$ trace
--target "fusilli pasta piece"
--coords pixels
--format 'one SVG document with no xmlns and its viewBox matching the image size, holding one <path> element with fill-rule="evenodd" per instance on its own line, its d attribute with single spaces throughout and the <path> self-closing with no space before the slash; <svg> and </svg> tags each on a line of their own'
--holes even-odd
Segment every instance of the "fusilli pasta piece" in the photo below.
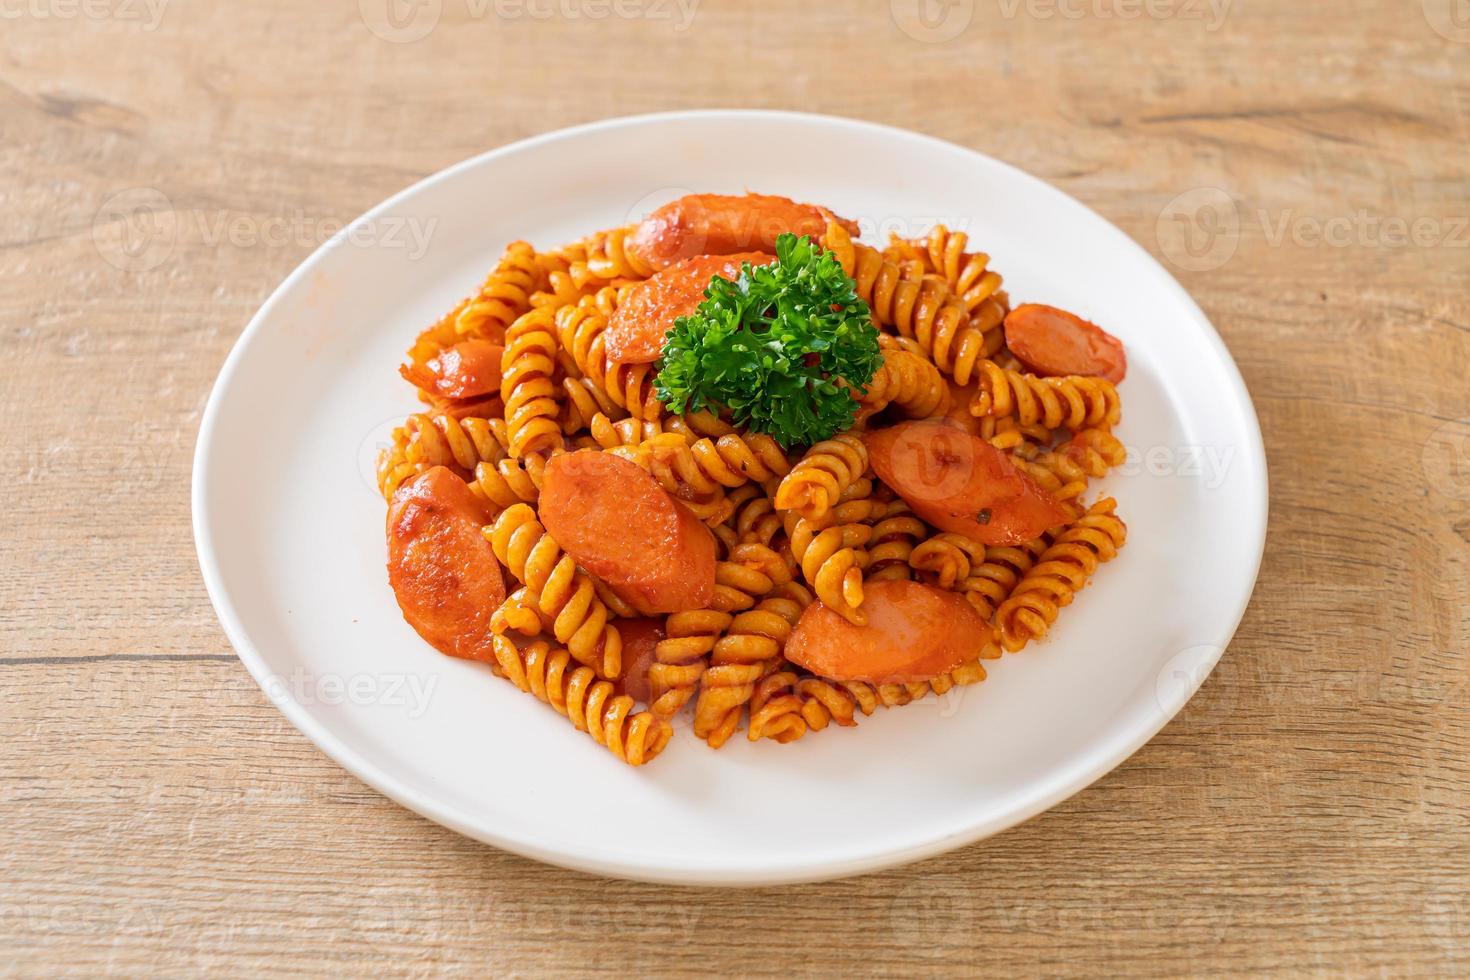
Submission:
<svg viewBox="0 0 1470 980">
<path fill-rule="evenodd" d="M 605 336 L 609 315 L 616 306 L 609 287 L 572 305 L 563 307 L 555 312 L 555 332 L 567 356 L 569 372 L 584 376 L 601 389 L 615 405 L 636 419 L 655 420 L 663 414 L 663 407 L 656 397 L 653 385 L 657 364 L 625 365 L 610 361 L 607 356 Z"/>
<path fill-rule="evenodd" d="M 528 243 L 518 241 L 510 244 L 475 295 L 464 300 L 438 322 L 420 334 L 406 356 L 412 364 L 421 366 L 445 348 L 465 339 L 485 339 L 500 343 L 509 324 L 529 309 L 531 293 L 544 281 L 535 252 Z"/>
<path fill-rule="evenodd" d="M 543 528 L 531 506 L 520 502 L 506 509 L 484 531 L 498 560 L 536 597 L 536 605 L 559 643 L 566 644 L 574 657 L 607 678 L 617 678 L 621 671 L 621 639 L 590 576 L 579 568 Z"/>
<path fill-rule="evenodd" d="M 861 418 L 881 411 L 891 405 L 896 405 L 908 417 L 921 419 L 945 414 L 950 405 L 950 391 L 938 368 L 926 357 L 903 350 L 882 350 L 883 361 L 859 399 Z"/>
<path fill-rule="evenodd" d="M 869 499 L 859 498 L 836 506 L 822 523 L 810 521 L 791 511 L 785 512 L 783 521 L 792 552 L 805 580 L 822 602 L 856 625 L 866 625 L 867 619 L 860 609 L 863 599 L 863 571 L 871 560 L 864 547 L 872 538 L 872 529 L 865 521 L 870 520 L 879 506 Z"/>
<path fill-rule="evenodd" d="M 1080 519 L 1061 530 L 996 611 L 996 623 L 1000 631 L 1001 643 L 1008 652 L 1020 651 L 1031 639 L 1042 638 L 1054 622 L 1060 608 L 1070 604 L 1077 592 L 1084 588 L 1098 565 L 1113 558 L 1126 539 L 1126 526 L 1114 513 L 1116 502 L 1110 497 L 1095 503 Z"/>
<path fill-rule="evenodd" d="M 506 457 L 508 437 L 503 419 L 459 418 L 447 412 L 414 414 L 392 433 L 392 443 L 379 454 L 377 469 L 378 485 L 385 498 L 390 499 L 400 485 L 415 475 L 435 466 L 447 466 L 465 476 L 471 474 L 484 461 L 496 462 Z"/>
<path fill-rule="evenodd" d="M 901 499 L 896 498 L 884 504 L 872 528 L 871 537 L 866 547 L 869 563 L 865 576 L 865 580 L 878 581 L 910 577 L 910 557 L 918 542 L 924 539 L 928 532 L 926 524 L 914 515 L 908 504 Z"/>
<path fill-rule="evenodd" d="M 694 732 L 714 749 L 723 745 L 738 727 L 745 706 L 754 694 L 756 684 L 778 659 L 798 619 L 814 598 L 804 586 L 788 580 L 780 585 L 778 593 L 762 598 L 755 608 L 737 613 L 712 648 L 709 665 L 702 677 L 695 709 Z"/>
<path fill-rule="evenodd" d="M 979 386 L 970 406 L 971 415 L 1001 417 L 1014 415 L 1022 426 L 1040 424 L 1051 430 L 1062 427 L 1074 430 L 1115 426 L 1121 417 L 1120 403 L 1115 386 L 1103 378 L 1082 376 L 1044 377 L 1004 369 L 989 360 L 981 362 L 979 369 Z"/>
<path fill-rule="evenodd" d="M 559 410 L 555 380 L 558 347 L 552 313 L 542 308 L 533 310 L 517 319 L 507 331 L 502 366 L 501 394 L 504 401 L 511 456 L 519 457 L 534 454 L 550 454 L 563 448 L 563 435 L 557 420 Z"/>
<path fill-rule="evenodd" d="M 723 633 L 730 627 L 735 614 L 751 608 L 759 598 L 774 589 L 777 583 L 770 573 L 780 574 L 775 563 L 759 552 L 737 552 L 716 565 L 716 586 L 710 608 L 674 613 L 667 618 L 665 626 L 666 638 L 658 643 L 648 677 L 652 695 L 650 707 L 660 718 L 672 717 L 694 696 L 708 665 L 707 657 Z"/>
<path fill-rule="evenodd" d="M 989 256 L 982 252 L 965 252 L 969 237 L 963 232 L 951 232 L 944 224 L 937 224 L 925 238 L 906 240 L 893 237 L 884 255 L 895 261 L 920 261 L 925 272 L 939 275 L 961 299 L 970 317 L 971 324 L 987 332 L 1000 327 L 1008 310 L 1008 300 L 1001 288 L 1002 280 L 999 274 L 989 268 Z"/>
<path fill-rule="evenodd" d="M 867 450 L 860 436 L 848 431 L 814 444 L 782 480 L 776 491 L 775 504 L 778 510 L 794 512 L 808 521 L 821 521 L 838 501 L 847 488 L 862 478 L 869 465 Z"/>
<path fill-rule="evenodd" d="M 507 457 L 494 463 L 483 461 L 476 465 L 473 478 L 469 483 L 470 490 L 488 505 L 490 513 L 496 514 L 517 503 L 536 504 L 544 478 L 545 458 L 541 456 L 529 456 L 518 459 Z"/>
<path fill-rule="evenodd" d="M 1044 537 L 1020 546 L 985 546 L 962 535 L 944 531 L 917 545 L 908 560 L 915 570 L 928 574 L 926 580 L 939 587 L 959 591 L 984 619 L 989 620 L 999 605 L 1009 596 L 1019 580 L 1035 563 L 1048 544 Z"/>
<path fill-rule="evenodd" d="M 648 711 L 638 712 L 634 701 L 586 666 L 571 666 L 571 656 L 566 649 L 553 649 L 543 641 L 534 642 L 522 650 L 502 634 L 492 637 L 497 670 L 525 693 L 529 693 L 570 720 L 577 730 L 585 732 L 619 758 L 631 765 L 641 765 L 655 758 L 673 737 L 671 727 Z"/>
<path fill-rule="evenodd" d="M 998 330 L 985 331 L 971 324 L 966 308 L 941 277 L 923 275 L 921 266 L 906 266 L 887 260 L 875 248 L 855 241 L 839 223 L 829 222 L 822 244 L 834 254 L 845 272 L 855 280 L 857 294 L 868 304 L 877 323 L 916 341 L 933 362 L 962 385 L 971 380 L 977 362 L 999 351 L 1004 335 Z"/>
<path fill-rule="evenodd" d="M 767 737 L 781 743 L 795 741 L 810 731 L 820 731 L 835 722 L 840 728 L 856 725 L 858 715 L 871 715 L 879 706 L 896 707 L 912 703 L 931 693 L 943 695 L 955 687 L 976 684 L 987 678 L 984 668 L 977 659 L 931 680 L 900 684 L 873 685 L 865 682 L 839 682 L 805 673 L 788 664 L 760 681 L 752 698 L 748 736 L 753 741 Z"/>
</svg>

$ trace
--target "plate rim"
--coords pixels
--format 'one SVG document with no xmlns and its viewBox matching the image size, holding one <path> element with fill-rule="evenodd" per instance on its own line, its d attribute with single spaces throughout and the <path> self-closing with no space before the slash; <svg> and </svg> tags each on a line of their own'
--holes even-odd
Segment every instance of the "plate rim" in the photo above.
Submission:
<svg viewBox="0 0 1470 980">
<path fill-rule="evenodd" d="M 701 868 L 613 859 L 571 847 L 558 849 L 472 823 L 468 816 L 400 782 L 341 740 L 290 696 L 272 697 L 268 685 L 270 673 L 222 583 L 207 501 L 209 464 L 214 450 L 217 418 L 247 349 L 280 304 L 334 247 L 331 241 L 316 248 L 270 293 L 233 344 L 210 391 L 197 434 L 191 474 L 191 526 L 201 573 L 211 604 L 235 653 L 274 706 L 317 748 L 372 788 L 407 809 L 463 835 L 528 858 L 570 870 L 662 884 L 752 887 L 822 881 L 882 870 L 940 854 L 1007 830 L 1053 807 L 1104 777 L 1156 736 L 1197 692 L 1233 639 L 1258 583 L 1269 521 L 1269 474 L 1258 414 L 1240 371 L 1215 327 L 1185 288 L 1150 252 L 1104 216 L 1061 189 L 1005 161 L 945 139 L 889 125 L 835 115 L 766 109 L 692 109 L 613 117 L 546 132 L 487 150 L 421 178 L 363 213 L 344 227 L 343 234 L 392 210 L 407 198 L 492 160 L 544 144 L 573 140 L 591 133 L 648 124 L 714 119 L 775 120 L 827 127 L 834 126 L 961 151 L 1066 200 L 1096 217 L 1121 247 L 1151 267 L 1203 329 L 1242 411 L 1249 471 L 1258 473 L 1253 501 L 1247 501 L 1255 544 L 1249 587 L 1243 590 L 1217 653 L 1199 668 L 1195 682 L 1162 707 L 1156 721 L 1114 736 L 1048 773 L 1023 805 L 969 825 L 965 832 L 938 836 L 915 845 L 876 850 L 861 857 L 772 867 L 743 868 L 733 864 Z"/>
</svg>

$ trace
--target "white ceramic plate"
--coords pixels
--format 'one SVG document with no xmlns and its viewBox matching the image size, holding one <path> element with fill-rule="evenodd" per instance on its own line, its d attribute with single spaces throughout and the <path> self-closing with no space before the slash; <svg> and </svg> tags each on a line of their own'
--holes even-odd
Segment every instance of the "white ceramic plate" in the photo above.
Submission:
<svg viewBox="0 0 1470 980">
<path fill-rule="evenodd" d="M 292 722 L 335 760 L 397 802 L 462 833 L 530 857 L 587 871 L 663 882 L 766 884 L 845 876 L 914 860 L 997 833 L 1079 791 L 1128 757 L 1180 710 L 1229 642 L 1253 589 L 1267 522 L 1266 470 L 1258 423 L 1239 374 L 1212 326 L 1183 290 L 1142 248 L 1085 206 L 1010 166 L 930 137 L 850 120 L 787 113 L 708 111 L 611 120 L 519 142 L 441 172 L 374 209 L 296 269 L 261 309 L 228 357 L 204 414 L 195 461 L 192 516 L 203 576 L 225 630 L 244 663 Z M 634 770 L 480 665 L 449 660 L 430 648 L 402 621 L 384 574 L 384 505 L 372 483 L 372 459 L 393 425 L 418 404 L 394 370 L 414 334 L 475 288 L 507 242 L 522 237 L 543 248 L 632 220 L 686 191 L 740 192 L 746 188 L 821 203 L 860 221 L 866 240 L 884 242 L 888 229 L 916 235 L 942 219 L 991 254 L 1014 300 L 1054 303 L 1103 324 L 1126 342 L 1130 363 L 1120 435 L 1132 450 L 1130 465 L 1105 480 L 1130 528 L 1128 545 L 1061 616 L 1049 640 L 992 664 L 988 682 L 781 745 L 736 740 L 714 753 L 684 728 L 654 763 Z"/>
</svg>

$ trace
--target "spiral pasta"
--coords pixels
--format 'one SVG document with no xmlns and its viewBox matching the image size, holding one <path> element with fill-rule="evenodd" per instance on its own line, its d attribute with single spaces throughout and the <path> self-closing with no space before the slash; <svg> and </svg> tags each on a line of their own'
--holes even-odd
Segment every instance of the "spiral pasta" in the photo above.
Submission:
<svg viewBox="0 0 1470 980">
<path fill-rule="evenodd" d="M 1039 424 L 1048 429 L 1065 428 L 1073 430 L 1114 426 L 1120 421 L 1121 409 L 1115 386 L 1104 378 L 1083 376 L 1041 377 L 1002 368 L 990 361 L 982 361 L 979 368 L 979 386 L 970 406 L 971 414 L 977 416 L 1014 416 L 1022 426 Z"/>
<path fill-rule="evenodd" d="M 380 452 L 376 470 L 379 489 L 388 500 L 403 482 L 434 466 L 447 466 L 463 473 L 473 472 L 484 461 L 495 462 L 504 458 L 508 451 L 508 432 L 503 419 L 459 418 L 447 412 L 413 414 L 393 432 L 390 445 Z"/>
<path fill-rule="evenodd" d="M 400 426 L 392 433 L 390 445 L 380 450 L 377 458 L 375 472 L 377 486 L 385 499 L 391 500 L 399 487 L 418 473 L 418 469 L 407 458 L 407 443 L 409 436 L 406 427 Z"/>
<path fill-rule="evenodd" d="M 1075 461 L 1062 454 L 1047 451 L 1030 457 L 1016 454 L 1011 457 L 1013 464 L 1028 475 L 1044 490 L 1057 500 L 1063 502 L 1075 500 L 1087 489 L 1086 473 Z"/>
<path fill-rule="evenodd" d="M 517 319 L 508 329 L 502 363 L 501 395 L 504 403 L 511 455 L 518 457 L 536 453 L 549 454 L 563 448 L 563 435 L 557 420 L 559 409 L 554 381 L 557 365 L 557 344 L 551 312 L 539 307 Z"/>
<path fill-rule="evenodd" d="M 960 535 L 944 532 L 935 535 L 915 547 L 909 558 L 911 567 L 927 575 L 932 583 L 940 587 L 959 591 L 984 619 L 990 620 L 999 605 L 1009 597 L 1022 576 L 1030 569 L 1047 545 L 1044 538 L 1016 546 L 986 546 Z"/>
<path fill-rule="evenodd" d="M 497 461 L 508 455 L 510 443 L 509 427 L 503 419 L 457 418 L 447 412 L 415 414 L 404 424 L 409 434 L 405 454 L 408 461 L 422 468 L 440 465 L 455 467 L 462 471 L 472 471 L 482 461 Z"/>
<path fill-rule="evenodd" d="M 910 559 L 917 545 L 929 533 L 924 522 L 915 516 L 907 503 L 900 499 L 894 499 L 884 504 L 881 512 L 875 515 L 876 521 L 872 526 L 870 539 L 866 547 L 869 562 L 864 579 L 872 581 L 910 577 Z"/>
<path fill-rule="evenodd" d="M 694 733 L 716 749 L 724 744 L 737 729 L 746 704 L 753 698 L 757 682 L 772 668 L 803 611 L 815 598 L 799 583 L 788 581 L 781 586 L 779 593 L 762 599 L 755 608 L 738 613 L 713 647 L 709 666 L 703 675 L 695 710 Z"/>
<path fill-rule="evenodd" d="M 717 564 L 714 596 L 709 608 L 670 614 L 665 623 L 666 638 L 658 643 L 648 677 L 652 694 L 650 708 L 660 717 L 671 717 L 687 704 L 704 677 L 708 663 L 707 657 L 734 621 L 735 614 L 751 608 L 757 601 L 790 577 L 784 565 L 774 553 L 760 546 L 747 546 L 745 550 L 737 549 Z"/>
<path fill-rule="evenodd" d="M 816 443 L 781 481 L 775 496 L 776 507 L 780 510 L 794 512 L 808 521 L 820 521 L 838 501 L 845 490 L 861 478 L 868 467 L 868 452 L 861 438 L 851 433 L 841 433 L 833 438 Z"/>
<path fill-rule="evenodd" d="M 616 228 L 594 234 L 587 243 L 585 265 L 580 269 L 574 263 L 572 275 L 581 277 L 588 282 L 611 283 L 621 281 L 636 281 L 648 278 L 655 270 L 626 247 L 628 239 L 636 229 L 635 225 Z"/>
<path fill-rule="evenodd" d="M 907 351 L 890 349 L 882 351 L 883 361 L 859 399 L 861 415 L 865 416 L 877 413 L 890 405 L 896 405 L 909 418 L 926 418 L 943 414 L 949 409 L 950 391 L 937 367 L 926 358 Z"/>
<path fill-rule="evenodd" d="M 661 434 L 665 429 L 662 423 L 668 419 L 642 420 L 629 417 L 614 420 L 608 413 L 598 413 L 590 419 L 587 429 L 595 445 L 603 449 L 611 449 L 622 446 L 632 446 Z"/>
<path fill-rule="evenodd" d="M 644 420 L 655 420 L 663 414 L 663 407 L 655 395 L 653 384 L 657 366 L 649 364 L 623 365 L 612 361 L 607 357 L 605 336 L 609 317 L 616 305 L 615 292 L 610 287 L 555 311 L 555 332 L 567 357 L 569 371 L 586 377 L 608 397 L 613 404 L 633 417 Z"/>
<path fill-rule="evenodd" d="M 456 331 L 461 339 L 486 339 L 497 341 L 504 336 L 510 324 L 529 309 L 529 297 L 539 283 L 539 267 L 534 249 L 523 240 L 511 244 L 477 294 L 459 313 L 455 322 Z"/>
<path fill-rule="evenodd" d="M 978 362 L 999 350 L 1004 338 L 999 330 L 986 331 L 970 323 L 968 312 L 943 279 L 924 275 L 917 265 L 904 266 L 886 259 L 875 248 L 852 240 L 848 232 L 837 222 L 829 222 L 822 242 L 835 256 L 845 272 L 855 280 L 858 295 L 868 304 L 877 323 L 917 342 L 939 369 L 953 376 L 961 386 L 969 382 Z"/>
<path fill-rule="evenodd" d="M 495 635 L 492 642 L 498 672 L 524 692 L 529 693 L 570 720 L 576 729 L 586 733 L 624 762 L 636 766 L 652 760 L 665 748 L 672 736 L 671 727 L 648 711 L 637 712 L 632 698 L 620 693 L 612 682 L 599 678 L 593 670 L 583 665 L 571 667 L 571 656 L 566 649 L 553 649 L 543 641 L 534 642 L 522 650 L 503 635 Z"/>
<path fill-rule="evenodd" d="M 1086 474 L 1092 477 L 1102 477 L 1111 469 L 1126 463 L 1127 451 L 1123 444 L 1106 428 L 1088 428 L 1076 431 L 1065 450 L 1065 455 L 1076 462 Z"/>
<path fill-rule="evenodd" d="M 531 506 L 521 503 L 506 508 L 484 532 L 498 560 L 536 596 L 536 604 L 545 622 L 549 622 L 558 642 L 565 644 L 578 661 L 593 668 L 602 677 L 617 678 L 621 671 L 621 638 L 590 576 L 576 565 L 544 529 Z"/>
<path fill-rule="evenodd" d="M 702 437 L 691 443 L 685 433 L 665 432 L 636 444 L 611 447 L 607 450 L 635 462 L 654 475 L 665 489 L 682 496 L 705 497 L 719 494 L 752 481 L 762 482 L 785 474 L 792 468 L 789 460 L 774 439 L 763 434 L 742 435 L 731 433 L 716 438 Z"/>
<path fill-rule="evenodd" d="M 892 237 L 884 256 L 894 261 L 918 261 L 926 272 L 940 276 L 961 299 L 970 317 L 971 324 L 988 333 L 1000 326 L 1008 309 L 1007 295 L 1001 290 L 1002 277 L 989 267 L 989 256 L 982 252 L 971 253 L 965 251 L 969 236 L 963 232 L 952 232 L 944 224 L 937 224 L 925 238 L 908 240 Z"/>
<path fill-rule="evenodd" d="M 1055 620 L 1059 609 L 1071 603 L 1077 592 L 1084 588 L 1097 566 L 1113 558 L 1126 539 L 1126 525 L 1114 515 L 1116 503 L 1112 498 L 1104 498 L 1089 508 L 1083 516 L 1060 532 L 1016 585 L 1010 595 L 998 608 L 995 615 L 1002 645 L 1009 652 L 1019 651 L 1032 639 L 1043 637 Z"/>
<path fill-rule="evenodd" d="M 483 461 L 477 464 L 469 487 L 488 507 L 491 514 L 496 514 L 518 503 L 536 504 L 544 478 L 545 458 L 540 456 L 529 456 L 518 459 L 507 457 L 495 462 Z"/>
<path fill-rule="evenodd" d="M 872 538 L 872 529 L 865 521 L 871 519 L 878 505 L 867 499 L 859 498 L 832 509 L 830 525 L 809 520 L 792 511 L 787 511 L 782 518 L 792 553 L 805 580 L 822 602 L 856 625 L 866 625 L 867 619 L 860 609 L 863 599 L 864 570 L 871 560 L 864 547 Z"/>
<path fill-rule="evenodd" d="M 840 727 L 856 726 L 858 715 L 871 715 L 879 707 L 897 707 L 912 703 L 931 693 L 942 695 L 956 687 L 976 684 L 986 679 L 985 668 L 976 659 L 932 680 L 898 684 L 875 685 L 864 682 L 840 682 L 819 677 L 785 664 L 782 669 L 768 675 L 758 682 L 750 703 L 750 719 L 747 732 L 749 740 L 770 739 L 784 744 L 795 741 L 811 731 L 821 731 L 834 722 Z"/>
<path fill-rule="evenodd" d="M 491 622 L 492 630 L 497 634 L 514 631 L 528 637 L 534 637 L 541 634 L 545 627 L 539 607 L 539 596 L 527 587 L 523 586 L 508 595 L 492 615 Z"/>
</svg>

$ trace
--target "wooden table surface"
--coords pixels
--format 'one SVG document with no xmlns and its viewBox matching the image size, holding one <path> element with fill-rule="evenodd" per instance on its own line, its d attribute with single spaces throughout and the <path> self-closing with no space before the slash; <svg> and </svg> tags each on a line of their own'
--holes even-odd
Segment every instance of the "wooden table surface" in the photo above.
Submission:
<svg viewBox="0 0 1470 980">
<path fill-rule="evenodd" d="M 6 484 L 0 591 L 0 973 L 504 973 L 1261 974 L 1445 975 L 1470 971 L 1470 165 L 1470 31 L 1447 0 L 1357 0 L 1333 5 L 1264 0 L 990 0 L 801 4 L 723 0 L 392 0 L 361 1 L 11 0 L 0 5 L 0 380 Z M 1258 407 L 1271 469 L 1271 528 L 1256 594 L 1222 665 L 1183 713 L 1126 764 L 1075 798 L 999 837 L 911 867 L 830 884 L 748 891 L 693 890 L 622 883 L 551 869 L 464 839 L 388 802 L 334 764 L 284 721 L 230 651 L 200 582 L 188 518 L 191 456 L 204 401 L 227 351 L 267 293 L 340 222 L 436 169 L 511 140 L 607 116 L 701 106 L 800 107 L 928 132 L 1012 162 L 1084 200 L 1163 260 L 1199 301 L 1234 353 Z M 177 230 L 171 254 L 138 258 L 114 236 L 117 208 L 158 196 Z"/>
</svg>

